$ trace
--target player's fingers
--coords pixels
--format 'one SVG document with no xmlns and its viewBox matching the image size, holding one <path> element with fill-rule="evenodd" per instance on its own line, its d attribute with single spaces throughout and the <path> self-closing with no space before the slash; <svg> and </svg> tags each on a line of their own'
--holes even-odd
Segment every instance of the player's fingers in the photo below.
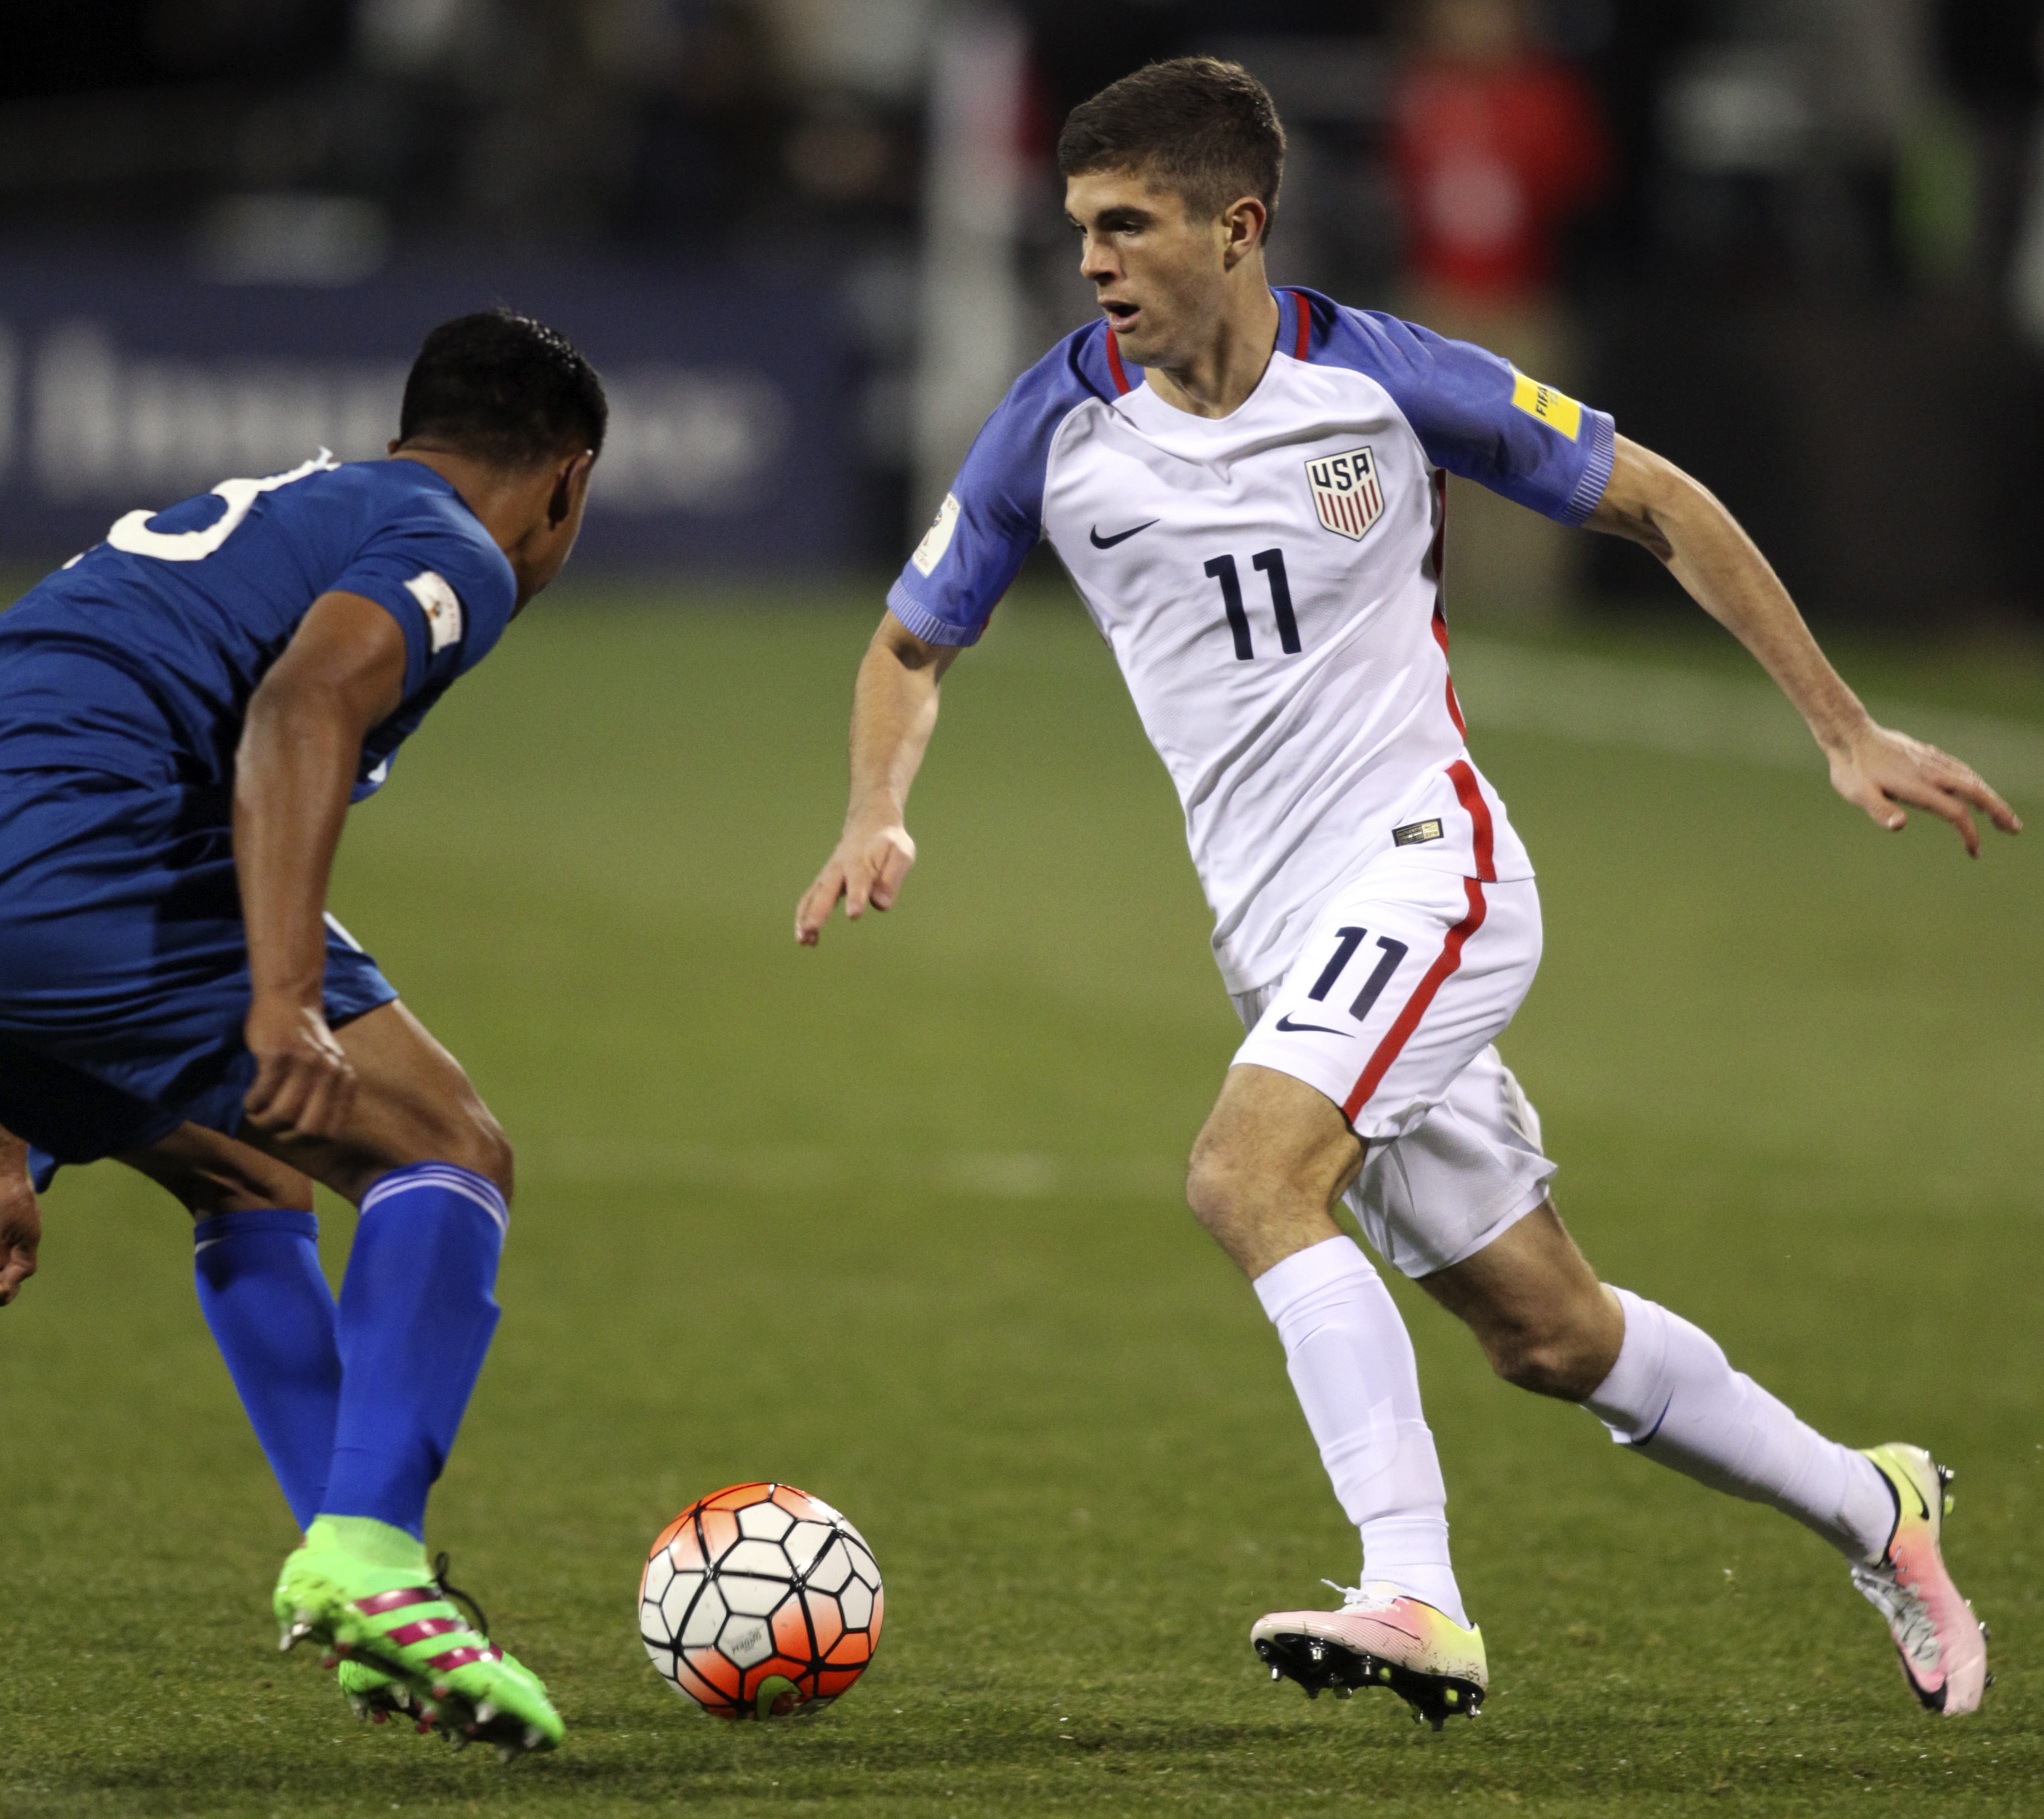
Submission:
<svg viewBox="0 0 2044 1819">
<path fill-rule="evenodd" d="M 310 1083 L 304 1105 L 294 1121 L 294 1136 L 336 1140 L 344 1134 L 355 1098 L 356 1082 L 352 1067 L 341 1071 L 328 1073 Z"/>
<path fill-rule="evenodd" d="M 1856 767 L 1846 766 L 1834 769 L 1832 780 L 1836 790 L 1888 831 L 1899 831 L 1906 825 L 1907 815 L 1900 807 Z"/>
<path fill-rule="evenodd" d="M 1960 796 L 1921 775 L 1888 785 L 1889 794 L 1932 813 L 1947 821 L 1958 832 L 1970 855 L 1978 856 L 1979 833 L 1966 803 Z"/>
<path fill-rule="evenodd" d="M 847 921 L 857 921 L 863 913 L 871 900 L 876 869 L 870 860 L 861 856 L 847 863 L 844 868 L 844 912 Z"/>
<path fill-rule="evenodd" d="M 890 842 L 878 867 L 870 895 L 874 907 L 883 911 L 892 908 L 914 860 L 914 853 Z"/>
<path fill-rule="evenodd" d="M 256 1075 L 244 1096 L 244 1115 L 260 1128 L 268 1129 L 279 1095 L 284 1060 L 282 1056 L 267 1056 L 259 1057 Z"/>
<path fill-rule="evenodd" d="M 1977 773 L 1963 764 L 1957 764 L 1960 775 L 1946 786 L 1987 815 L 1993 825 L 2006 833 L 2020 833 L 2022 821 L 2010 805 Z"/>
<path fill-rule="evenodd" d="M 815 944 L 821 929 L 840 898 L 844 894 L 845 882 L 843 867 L 834 856 L 804 895 L 797 906 L 795 929 L 797 941 L 808 946 Z"/>
</svg>

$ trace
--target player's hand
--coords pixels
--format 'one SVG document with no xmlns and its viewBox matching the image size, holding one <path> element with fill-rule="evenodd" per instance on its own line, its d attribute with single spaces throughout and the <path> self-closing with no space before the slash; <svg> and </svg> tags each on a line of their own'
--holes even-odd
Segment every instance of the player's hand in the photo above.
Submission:
<svg viewBox="0 0 2044 1819">
<path fill-rule="evenodd" d="M 794 933 L 799 944 L 814 945 L 834 906 L 842 898 L 847 921 L 858 920 L 869 906 L 882 912 L 892 907 L 916 858 L 916 842 L 898 821 L 849 829 L 797 906 Z"/>
<path fill-rule="evenodd" d="M 258 998 L 252 1005 L 245 1028 L 245 1040 L 258 1065 L 256 1077 L 243 1100 L 245 1115 L 257 1129 L 282 1136 L 335 1139 L 343 1135 L 356 1091 L 356 1074 L 319 1009 L 285 998 Z"/>
<path fill-rule="evenodd" d="M 10 1303 L 26 1279 L 36 1272 L 41 1229 L 38 1199 L 26 1171 L 25 1147 L 0 1142 L 0 1307 Z"/>
<path fill-rule="evenodd" d="M 2000 830 L 2011 835 L 2020 832 L 2022 823 L 2009 805 L 1969 767 L 1934 747 L 1904 734 L 1881 727 L 1869 720 L 1859 731 L 1829 753 L 1831 783 L 1839 794 L 1891 832 L 1905 826 L 1904 803 L 1927 809 L 1952 823 L 1973 857 L 1979 856 L 1980 835 L 1970 810 L 1978 809 Z"/>
</svg>

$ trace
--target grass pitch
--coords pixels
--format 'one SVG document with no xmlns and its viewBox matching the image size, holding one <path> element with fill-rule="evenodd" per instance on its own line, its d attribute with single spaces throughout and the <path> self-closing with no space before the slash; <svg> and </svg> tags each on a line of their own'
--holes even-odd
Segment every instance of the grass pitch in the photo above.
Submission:
<svg viewBox="0 0 2044 1819">
<path fill-rule="evenodd" d="M 421 1737 L 359 1729 L 310 1660 L 273 1653 L 267 1589 L 294 1534 L 193 1304 L 182 1214 L 113 1167 L 67 1173 L 48 1201 L 44 1271 L 1 1321 L 0 1815 L 503 1813 L 2011 1813 L 2044 1808 L 2042 1226 L 2044 827 L 1972 864 L 1933 823 L 1885 839 L 1802 772 L 1487 727 L 1481 661 L 1464 672 L 1474 745 L 1541 865 L 1549 944 L 1541 980 L 1504 1046 L 1544 1114 L 1563 1212 L 1607 1276 L 1684 1309 L 1812 1420 L 1850 1440 L 1920 1439 L 1961 1471 L 1949 1552 L 1994 1634 L 1997 1683 L 1981 1717 L 1947 1724 L 1915 1711 L 1877 1618 L 1814 1538 L 1620 1454 L 1586 1416 L 1495 1384 L 1464 1333 L 1401 1284 L 1448 1478 L 1459 1568 L 1495 1676 L 1484 1718 L 1433 1738 L 1389 1697 L 1314 1703 L 1267 1682 L 1245 1640 L 1251 1621 L 1353 1575 L 1356 1559 L 1254 1301 L 1181 1209 L 1180 1163 L 1236 1042 L 1168 788 L 1095 637 L 1070 608 L 1018 598 L 956 671 L 912 819 L 924 856 L 901 909 L 797 952 L 791 909 L 837 829 L 850 674 L 878 609 L 866 594 L 793 610 L 736 601 L 690 613 L 549 598 L 445 704 L 348 833 L 335 906 L 469 1067 L 519 1144 L 521 1188 L 500 1290 L 506 1318 L 432 1519 L 503 1638 L 550 1680 L 571 1726 L 566 1749 L 506 1771 Z M 888 1574 L 889 1628 L 866 1681 L 814 1725 L 728 1728 L 701 1721 L 657 1681 L 634 1635 L 643 1549 L 685 1501 L 747 1477 L 788 1478 L 848 1510 Z M 1851 669 L 1873 689 L 2044 725 L 2035 664 L 1869 653 Z M 1600 655 L 1727 671 L 1719 646 L 1664 634 L 1600 640 Z M 328 1206 L 328 1262 L 344 1257 L 350 1217 Z"/>
</svg>

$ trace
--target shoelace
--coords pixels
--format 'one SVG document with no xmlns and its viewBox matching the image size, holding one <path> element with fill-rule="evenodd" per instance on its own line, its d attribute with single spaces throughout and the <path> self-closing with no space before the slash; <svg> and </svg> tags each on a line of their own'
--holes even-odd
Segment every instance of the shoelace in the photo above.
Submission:
<svg viewBox="0 0 2044 1819">
<path fill-rule="evenodd" d="M 1901 1651 L 1924 1670 L 1934 1669 L 1940 1657 L 1935 1624 L 1919 1591 L 1901 1581 L 1892 1570 L 1856 1566 L 1850 1570 L 1854 1582 L 1888 1620 Z"/>
<path fill-rule="evenodd" d="M 431 1580 L 442 1597 L 451 1602 L 459 1602 L 473 1616 L 474 1632 L 486 1639 L 489 1636 L 489 1627 L 482 1608 L 471 1595 L 452 1586 L 447 1577 L 451 1561 L 450 1553 L 443 1550 L 435 1560 Z"/>
<path fill-rule="evenodd" d="M 1397 1602 L 1396 1593 L 1371 1592 L 1367 1586 L 1344 1586 L 1335 1582 L 1323 1578 L 1320 1582 L 1343 1594 L 1343 1610 L 1362 1609 L 1388 1609 Z"/>
</svg>

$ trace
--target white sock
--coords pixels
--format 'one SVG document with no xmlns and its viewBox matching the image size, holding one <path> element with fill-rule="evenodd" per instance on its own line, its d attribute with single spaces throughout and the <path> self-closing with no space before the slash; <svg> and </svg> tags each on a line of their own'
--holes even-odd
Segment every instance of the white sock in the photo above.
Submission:
<svg viewBox="0 0 2044 1819">
<path fill-rule="evenodd" d="M 1878 1558 L 1893 1528 L 1895 1502 L 1885 1477 L 1866 1457 L 1820 1435 L 1749 1377 L 1733 1371 L 1720 1347 L 1700 1329 L 1660 1306 L 1619 1288 L 1626 1325 L 1620 1354 L 1609 1375 L 1582 1405 L 1606 1425 L 1616 1440 L 1708 1486 L 1749 1500 L 1765 1502 L 1803 1522 L 1856 1561 Z"/>
<path fill-rule="evenodd" d="M 1327 1239 L 1293 1255 L 1254 1280 L 1254 1290 L 1285 1346 L 1289 1375 L 1341 1506 L 1362 1532 L 1365 1579 L 1432 1605 L 1461 1625 L 1468 1623 L 1450 1561 L 1444 1486 L 1431 1436 L 1423 1417 L 1414 1353 L 1400 1314 L 1385 1286 L 1354 1240 L 1344 1236 Z"/>
</svg>

